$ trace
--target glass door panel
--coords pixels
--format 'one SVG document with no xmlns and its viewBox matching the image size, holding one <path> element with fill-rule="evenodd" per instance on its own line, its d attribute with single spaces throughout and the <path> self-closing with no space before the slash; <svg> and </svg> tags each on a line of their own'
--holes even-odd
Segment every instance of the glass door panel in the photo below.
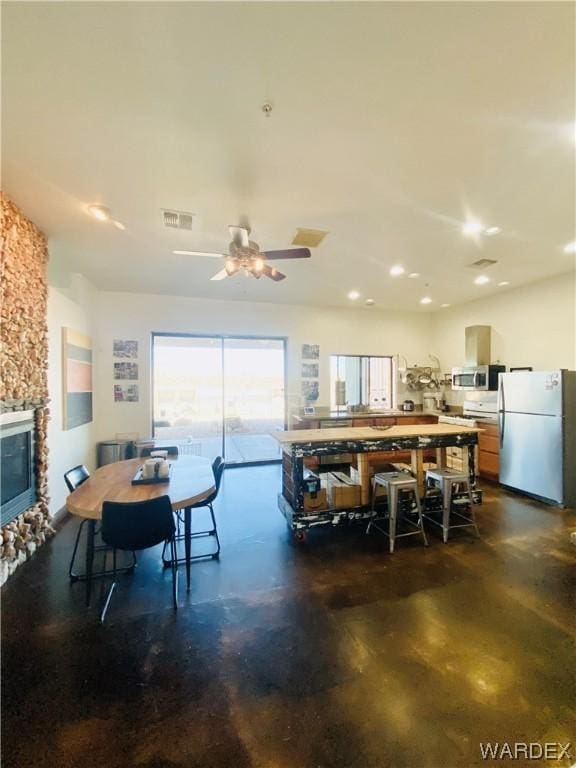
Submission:
<svg viewBox="0 0 576 768">
<path fill-rule="evenodd" d="M 285 429 L 285 354 L 284 341 L 280 339 L 258 339 L 224 338 L 224 409 L 225 457 L 227 463 L 241 463 L 281 459 L 279 446 L 269 433 Z"/>
<path fill-rule="evenodd" d="M 213 459 L 222 453 L 223 429 L 223 354 L 221 338 L 154 335 L 153 374 L 154 378 L 153 431 L 158 444 L 179 446 L 180 453 L 198 455 Z"/>
</svg>

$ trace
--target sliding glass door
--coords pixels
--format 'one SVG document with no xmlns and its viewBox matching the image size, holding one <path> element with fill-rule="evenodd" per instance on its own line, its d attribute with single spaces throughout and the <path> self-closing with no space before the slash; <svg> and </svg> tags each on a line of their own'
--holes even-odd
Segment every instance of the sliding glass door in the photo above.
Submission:
<svg viewBox="0 0 576 768">
<path fill-rule="evenodd" d="M 228 462 L 238 464 L 278 460 L 280 456 L 278 445 L 269 433 L 285 429 L 285 339 L 153 334 L 153 434 L 158 443 L 178 445 L 181 452 L 199 455 L 212 459 L 219 454 Z"/>
<path fill-rule="evenodd" d="M 276 459 L 280 458 L 278 443 L 270 436 L 271 432 L 284 429 L 285 419 L 285 378 L 284 341 L 277 339 L 255 339 L 225 338 L 224 343 L 224 393 L 225 453 L 226 461 L 241 463 Z"/>
</svg>

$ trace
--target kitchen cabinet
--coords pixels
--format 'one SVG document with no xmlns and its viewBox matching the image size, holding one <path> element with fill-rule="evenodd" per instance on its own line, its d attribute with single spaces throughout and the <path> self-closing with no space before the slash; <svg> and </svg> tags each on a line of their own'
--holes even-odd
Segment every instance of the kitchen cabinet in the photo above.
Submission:
<svg viewBox="0 0 576 768">
<path fill-rule="evenodd" d="M 398 418 L 396 423 L 400 425 L 429 424 L 437 423 L 438 417 L 434 415 L 428 414 L 426 415 L 404 416 Z"/>
<path fill-rule="evenodd" d="M 495 481 L 499 481 L 499 464 L 500 442 L 498 424 L 481 424 L 483 432 L 479 434 L 478 453 L 478 471 L 480 476 Z"/>
</svg>

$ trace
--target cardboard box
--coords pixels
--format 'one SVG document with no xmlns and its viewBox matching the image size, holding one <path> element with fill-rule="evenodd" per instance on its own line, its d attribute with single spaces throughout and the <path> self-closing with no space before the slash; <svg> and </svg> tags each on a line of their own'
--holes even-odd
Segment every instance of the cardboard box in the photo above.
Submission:
<svg viewBox="0 0 576 768">
<path fill-rule="evenodd" d="M 321 489 L 314 493 L 305 492 L 303 496 L 303 507 L 304 511 L 316 511 L 328 508 L 327 495 L 326 489 Z"/>
<path fill-rule="evenodd" d="M 331 508 L 349 508 L 356 507 L 361 505 L 361 486 L 353 481 L 355 480 L 340 472 L 334 472 L 326 474 L 326 486 L 328 503 Z"/>
</svg>

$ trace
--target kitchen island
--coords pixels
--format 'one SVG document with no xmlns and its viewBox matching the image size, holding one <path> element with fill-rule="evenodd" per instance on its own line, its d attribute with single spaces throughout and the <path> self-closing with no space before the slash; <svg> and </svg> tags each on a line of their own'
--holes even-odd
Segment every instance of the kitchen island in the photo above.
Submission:
<svg viewBox="0 0 576 768">
<path fill-rule="evenodd" d="M 383 427 L 345 427 L 328 430 L 316 429 L 280 432 L 273 435 L 282 447 L 282 491 L 278 497 L 279 507 L 293 531 L 301 534 L 309 528 L 325 525 L 337 526 L 357 520 L 364 520 L 373 516 L 370 503 L 370 461 L 382 453 L 395 452 L 409 452 L 411 457 L 411 472 L 417 479 L 420 495 L 424 496 L 425 480 L 424 452 L 434 448 L 436 456 L 436 465 L 445 466 L 446 449 L 452 446 L 467 448 L 468 470 L 476 504 L 481 502 L 481 493 L 475 489 L 476 472 L 475 465 L 475 450 L 481 429 L 451 424 L 397 424 Z M 308 457 L 319 457 L 340 454 L 354 454 L 356 458 L 355 476 L 361 488 L 360 503 L 348 508 L 344 507 L 316 509 L 305 509 L 304 459 Z"/>
</svg>

